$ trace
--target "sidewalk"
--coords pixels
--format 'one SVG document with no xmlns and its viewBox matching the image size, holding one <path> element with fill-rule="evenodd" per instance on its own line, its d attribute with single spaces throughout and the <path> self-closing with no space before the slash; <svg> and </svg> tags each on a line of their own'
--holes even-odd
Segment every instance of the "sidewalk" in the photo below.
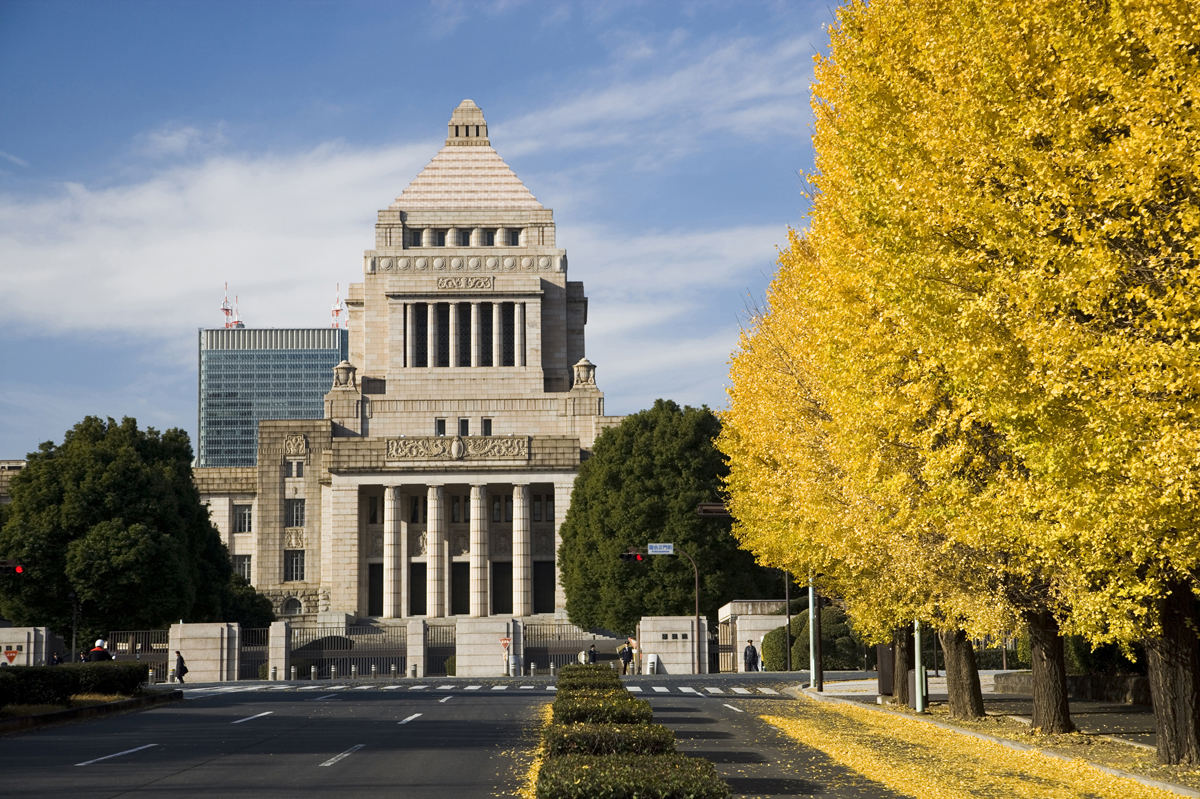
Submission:
<svg viewBox="0 0 1200 799">
<path fill-rule="evenodd" d="M 1069 703 L 1072 720 L 1080 732 L 1103 736 L 1152 750 L 1156 743 L 1153 709 L 1147 706 L 1071 699 Z M 1002 715 L 1027 723 L 1031 723 L 1032 709 L 1032 697 L 1027 695 L 997 694 L 994 688 L 994 671 L 980 671 L 980 680 L 986 709 L 989 715 Z M 879 686 L 875 678 L 824 683 L 824 694 L 876 705 Z M 929 699 L 931 703 L 948 701 L 945 674 L 928 678 Z"/>
</svg>

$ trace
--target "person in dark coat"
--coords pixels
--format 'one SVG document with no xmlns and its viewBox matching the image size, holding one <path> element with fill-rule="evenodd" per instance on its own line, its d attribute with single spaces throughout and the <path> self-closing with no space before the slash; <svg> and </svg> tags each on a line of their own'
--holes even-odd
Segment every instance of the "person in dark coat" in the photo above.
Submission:
<svg viewBox="0 0 1200 799">
<path fill-rule="evenodd" d="M 627 674 L 630 665 L 633 659 L 633 648 L 630 642 L 627 640 L 625 644 L 619 649 L 619 655 L 622 665 L 622 673 L 623 675 Z"/>
<path fill-rule="evenodd" d="M 743 652 L 744 660 L 744 670 L 747 672 L 755 672 L 759 670 L 759 654 L 757 650 L 753 645 L 752 640 L 748 640 Z"/>
<path fill-rule="evenodd" d="M 188 671 L 185 661 L 179 650 L 175 651 L 176 656 L 175 673 L 177 681 L 181 684 L 184 683 L 184 676 Z"/>
<path fill-rule="evenodd" d="M 598 655 L 596 648 L 594 644 L 592 644 L 587 651 L 587 662 L 590 664 L 596 664 Z"/>
<path fill-rule="evenodd" d="M 106 641 L 103 639 L 97 639 L 93 648 L 88 653 L 87 658 L 88 662 L 100 662 L 109 661 L 113 659 L 111 654 L 106 650 Z"/>
</svg>

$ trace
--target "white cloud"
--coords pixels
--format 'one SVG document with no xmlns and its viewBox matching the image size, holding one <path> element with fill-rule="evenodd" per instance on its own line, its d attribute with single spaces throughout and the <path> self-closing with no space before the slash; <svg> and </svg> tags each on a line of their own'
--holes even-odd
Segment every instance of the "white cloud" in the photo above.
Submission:
<svg viewBox="0 0 1200 799">
<path fill-rule="evenodd" d="M 144 157 L 152 159 L 178 158 L 184 156 L 213 151 L 227 143 L 223 127 L 219 125 L 209 130 L 203 130 L 194 126 L 177 124 L 169 124 L 140 135 L 135 142 L 137 152 Z"/>
<path fill-rule="evenodd" d="M 29 163 L 26 161 L 14 155 L 1 150 L 0 151 L 0 157 L 18 166 L 25 168 L 29 168 Z"/>
</svg>

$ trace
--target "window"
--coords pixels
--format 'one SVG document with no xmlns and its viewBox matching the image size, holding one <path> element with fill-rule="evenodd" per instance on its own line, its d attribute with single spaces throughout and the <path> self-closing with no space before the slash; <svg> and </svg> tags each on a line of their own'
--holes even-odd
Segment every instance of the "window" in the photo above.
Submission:
<svg viewBox="0 0 1200 799">
<path fill-rule="evenodd" d="M 249 582 L 251 581 L 251 555 L 233 555 L 232 560 L 233 572 Z"/>
<path fill-rule="evenodd" d="M 305 550 L 284 550 L 284 581 L 303 581 L 305 578 Z"/>
<path fill-rule="evenodd" d="M 445 247 L 447 244 L 447 231 L 443 229 L 434 230 L 435 245 L 439 247 Z"/>
<path fill-rule="evenodd" d="M 305 499 L 285 499 L 284 516 L 284 527 L 303 527 L 305 523 Z"/>
<path fill-rule="evenodd" d="M 446 436 L 446 419 L 442 418 L 435 419 L 435 436 Z"/>
<path fill-rule="evenodd" d="M 458 239 L 457 244 L 462 247 L 466 247 L 470 246 L 471 230 L 458 230 L 457 235 Z"/>
<path fill-rule="evenodd" d="M 419 229 L 410 229 L 407 231 L 408 235 L 408 247 L 418 247 L 422 246 L 422 237 L 423 231 Z"/>
<path fill-rule="evenodd" d="M 554 521 L 554 494 L 544 495 L 545 517 L 546 521 Z"/>
<path fill-rule="evenodd" d="M 496 242 L 496 229 L 484 229 L 482 232 L 483 246 L 495 246 Z"/>
<path fill-rule="evenodd" d="M 304 611 L 300 600 L 294 597 L 286 599 L 282 607 L 282 615 L 289 616 L 299 615 Z"/>
<path fill-rule="evenodd" d="M 497 496 L 492 499 L 492 522 L 501 522 L 501 509 L 502 505 L 500 497 Z"/>
<path fill-rule="evenodd" d="M 296 478 L 303 477 L 304 463 L 302 459 L 288 459 L 285 464 L 285 476 L 289 478 Z"/>
<path fill-rule="evenodd" d="M 488 418 L 483 418 L 481 421 L 481 435 L 486 436 L 492 436 L 492 419 Z"/>
<path fill-rule="evenodd" d="M 233 531 L 236 533 L 245 533 L 252 532 L 252 505 L 248 504 L 233 504 Z"/>
<path fill-rule="evenodd" d="M 505 515 L 505 522 L 511 522 L 513 518 L 513 500 L 512 495 L 507 495 L 504 497 Z"/>
<path fill-rule="evenodd" d="M 542 520 L 542 501 L 540 495 L 534 495 L 532 503 L 532 521 L 539 522 Z"/>
<path fill-rule="evenodd" d="M 372 495 L 368 497 L 368 524 L 379 524 L 381 515 L 381 497 Z"/>
<path fill-rule="evenodd" d="M 470 426 L 468 418 L 459 418 L 458 423 L 458 434 L 461 436 L 469 436 L 469 430 Z"/>
<path fill-rule="evenodd" d="M 424 512 L 425 501 L 426 497 L 412 496 L 410 504 L 410 515 L 409 519 L 410 523 L 420 523 Z"/>
<path fill-rule="evenodd" d="M 462 521 L 461 504 L 459 496 L 453 496 L 451 499 L 451 522 L 457 523 Z"/>
<path fill-rule="evenodd" d="M 506 244 L 513 247 L 519 246 L 520 240 L 520 235 L 521 231 L 518 229 L 509 229 L 507 232 L 507 240 Z"/>
</svg>

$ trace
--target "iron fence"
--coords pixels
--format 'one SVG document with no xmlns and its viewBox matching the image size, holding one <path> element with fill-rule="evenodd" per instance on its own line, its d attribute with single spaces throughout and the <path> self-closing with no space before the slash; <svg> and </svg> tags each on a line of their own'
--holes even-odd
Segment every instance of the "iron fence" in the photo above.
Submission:
<svg viewBox="0 0 1200 799">
<path fill-rule="evenodd" d="M 169 629 L 156 630 L 128 631 L 114 631 L 109 633 L 108 642 L 108 649 L 117 661 L 136 661 L 145 663 L 150 667 L 149 682 L 164 682 L 168 680 L 170 667 L 169 636 Z"/>
<path fill-rule="evenodd" d="M 426 653 L 426 675 L 431 676 L 446 676 L 452 670 L 448 668 L 450 659 L 454 657 L 456 649 L 456 626 L 452 624 L 430 624 L 427 628 Z"/>
<path fill-rule="evenodd" d="M 269 636 L 270 628 L 244 628 L 240 630 L 238 672 L 238 680 L 268 679 Z"/>
<path fill-rule="evenodd" d="M 618 648 L 625 639 L 589 633 L 574 625 L 562 622 L 544 623 L 529 623 L 524 625 L 524 661 L 526 670 L 531 666 L 541 671 L 553 667 L 557 669 L 566 664 L 579 662 L 580 653 L 585 652 L 592 645 L 596 646 L 598 662 L 616 661 Z"/>
<path fill-rule="evenodd" d="M 362 625 L 358 626 L 310 627 L 293 627 L 290 632 L 291 663 L 298 679 L 309 679 L 315 672 L 316 678 L 337 678 L 404 675 L 407 663 L 407 632 L 404 626 L 384 626 Z"/>
</svg>

